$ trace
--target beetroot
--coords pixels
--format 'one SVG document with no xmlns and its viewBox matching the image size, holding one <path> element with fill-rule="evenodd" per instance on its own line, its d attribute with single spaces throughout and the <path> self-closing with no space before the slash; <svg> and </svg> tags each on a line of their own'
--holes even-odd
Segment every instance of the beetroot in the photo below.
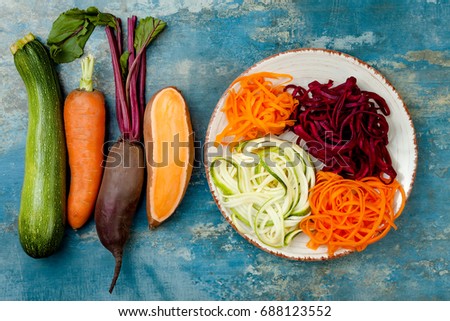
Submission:
<svg viewBox="0 0 450 321">
<path fill-rule="evenodd" d="M 130 235 L 130 230 L 140 197 L 143 185 L 145 164 L 143 146 L 139 143 L 130 143 L 129 141 L 119 140 L 111 148 L 108 154 L 102 182 L 96 203 L 95 214 L 95 220 L 97 233 L 102 244 L 106 248 L 113 254 L 116 262 L 115 269 L 109 292 L 112 292 L 120 272 L 123 254 L 123 249 Z"/>
<path fill-rule="evenodd" d="M 294 85 L 287 86 L 285 90 L 290 90 L 299 103 L 294 115 L 297 121 L 293 129 L 296 134 L 305 141 L 310 154 L 325 164 L 324 170 L 332 171 L 348 178 L 358 179 L 368 176 L 377 176 L 387 183 L 393 181 L 397 174 L 392 165 L 391 158 L 387 149 L 389 126 L 385 117 L 391 113 L 385 100 L 376 93 L 362 90 L 357 86 L 357 81 L 355 77 L 349 77 L 345 82 L 333 87 L 332 79 L 326 83 L 312 82 L 308 85 L 308 89 Z"/>
<path fill-rule="evenodd" d="M 136 27 L 137 17 L 133 16 L 128 19 L 128 51 L 123 51 L 121 21 L 117 18 L 115 27 L 107 26 L 106 32 L 111 53 L 116 93 L 116 116 L 121 135 L 119 139 L 108 152 L 106 165 L 95 209 L 95 218 L 97 233 L 104 247 L 112 253 L 115 259 L 115 271 L 109 292 L 112 293 L 121 269 L 123 252 L 124 247 L 130 235 L 130 230 L 141 193 L 144 179 L 145 168 L 144 151 L 141 141 L 145 99 L 145 81 L 146 49 L 150 43 L 164 28 L 166 23 L 162 20 L 151 17 L 141 19 Z"/>
</svg>

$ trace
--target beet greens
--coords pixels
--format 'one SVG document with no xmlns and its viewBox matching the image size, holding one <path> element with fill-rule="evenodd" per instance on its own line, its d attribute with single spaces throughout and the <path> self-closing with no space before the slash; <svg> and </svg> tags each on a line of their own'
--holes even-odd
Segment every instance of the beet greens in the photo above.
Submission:
<svg viewBox="0 0 450 321">
<path fill-rule="evenodd" d="M 121 20 L 117 18 L 116 27 L 106 26 L 106 32 L 110 48 L 113 67 L 116 92 L 116 114 L 117 120 L 123 139 L 133 141 L 139 141 L 142 135 L 142 121 L 145 105 L 145 88 L 146 66 L 146 48 L 167 25 L 164 21 L 152 17 L 148 17 L 140 20 L 136 28 L 137 16 L 133 16 L 127 20 L 128 37 L 127 41 L 128 51 L 123 51 Z"/>
</svg>

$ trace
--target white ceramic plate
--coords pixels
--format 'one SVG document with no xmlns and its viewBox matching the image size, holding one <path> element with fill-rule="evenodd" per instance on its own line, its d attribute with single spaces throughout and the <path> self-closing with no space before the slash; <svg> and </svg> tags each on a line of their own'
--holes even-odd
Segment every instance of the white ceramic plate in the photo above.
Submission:
<svg viewBox="0 0 450 321">
<path fill-rule="evenodd" d="M 406 106 L 392 85 L 376 70 L 364 62 L 354 57 L 335 51 L 320 49 L 299 49 L 281 53 L 264 59 L 248 69 L 242 75 L 264 71 L 290 74 L 294 77 L 292 83 L 306 87 L 312 81 L 326 82 L 331 79 L 335 85 L 342 83 L 350 76 L 356 77 L 358 86 L 363 90 L 376 92 L 385 99 L 391 111 L 391 115 L 386 117 L 390 127 L 388 149 L 391 155 L 394 167 L 398 174 L 397 178 L 404 188 L 409 197 L 415 177 L 417 162 L 417 148 L 413 124 Z M 300 234 L 293 240 L 289 246 L 280 249 L 272 248 L 260 242 L 255 235 L 240 233 L 243 237 L 256 246 L 272 254 L 296 260 L 322 260 L 330 258 L 327 253 L 327 247 L 323 246 L 316 250 L 309 249 L 306 245 L 309 239 L 306 235 Z M 216 136 L 225 128 L 227 121 L 225 114 L 220 112 L 230 86 L 219 100 L 210 120 L 206 136 L 206 146 L 210 146 L 209 142 L 214 142 Z M 216 189 L 210 177 L 209 164 L 217 152 L 213 147 L 205 148 L 205 167 L 209 185 L 216 204 L 229 223 L 237 230 L 232 221 L 230 214 L 220 203 Z M 333 257 L 341 256 L 351 252 L 347 250 L 338 250 Z"/>
</svg>

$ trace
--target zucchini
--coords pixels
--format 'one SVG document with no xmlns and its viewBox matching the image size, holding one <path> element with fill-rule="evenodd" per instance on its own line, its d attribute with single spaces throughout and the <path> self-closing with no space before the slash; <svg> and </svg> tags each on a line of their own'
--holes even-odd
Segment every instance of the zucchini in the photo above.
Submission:
<svg viewBox="0 0 450 321">
<path fill-rule="evenodd" d="M 11 51 L 14 57 L 14 63 L 25 85 L 28 97 L 28 103 L 29 115 L 25 155 L 25 168 L 18 223 L 19 240 L 25 252 L 30 256 L 36 258 L 46 257 L 54 253 L 60 246 L 64 234 L 66 211 L 66 151 L 63 124 L 62 108 L 63 102 L 60 85 L 55 68 L 47 50 L 40 41 L 30 33 L 11 46 Z"/>
</svg>

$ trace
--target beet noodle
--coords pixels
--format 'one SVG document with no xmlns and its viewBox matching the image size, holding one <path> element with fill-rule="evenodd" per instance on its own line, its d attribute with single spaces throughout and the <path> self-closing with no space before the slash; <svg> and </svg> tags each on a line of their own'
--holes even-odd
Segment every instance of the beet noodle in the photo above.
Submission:
<svg viewBox="0 0 450 321">
<path fill-rule="evenodd" d="M 324 170 L 333 172 L 348 178 L 359 179 L 369 176 L 378 176 L 384 183 L 390 183 L 396 178 L 397 174 L 392 165 L 392 160 L 387 149 L 389 125 L 384 117 L 390 115 L 390 110 L 385 100 L 376 93 L 362 90 L 357 86 L 357 81 L 355 77 L 349 77 L 345 82 L 333 87 L 332 79 L 327 83 L 311 82 L 306 89 L 300 86 L 290 84 L 284 89 L 290 92 L 299 103 L 293 115 L 297 121 L 293 128 L 294 132 L 306 143 L 310 154 L 325 164 Z"/>
</svg>

